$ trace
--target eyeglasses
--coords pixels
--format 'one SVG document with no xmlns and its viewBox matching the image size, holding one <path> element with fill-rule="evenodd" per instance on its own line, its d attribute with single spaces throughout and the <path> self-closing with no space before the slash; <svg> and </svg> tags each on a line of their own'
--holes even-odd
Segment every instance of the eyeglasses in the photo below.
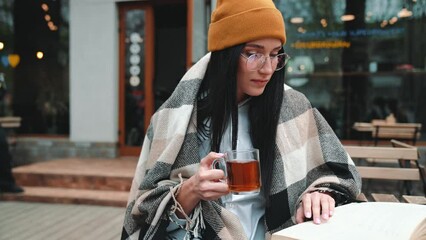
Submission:
<svg viewBox="0 0 426 240">
<path fill-rule="evenodd" d="M 256 71 L 260 69 L 265 65 L 267 57 L 263 54 L 259 53 L 250 54 L 246 53 L 241 53 L 241 56 L 245 58 L 246 60 L 246 65 L 248 70 L 251 71 Z M 270 61 L 271 59 L 271 64 L 272 68 L 276 71 L 278 71 L 282 69 L 288 62 L 290 58 L 289 54 L 283 53 L 278 54 L 273 56 L 269 56 Z"/>
</svg>

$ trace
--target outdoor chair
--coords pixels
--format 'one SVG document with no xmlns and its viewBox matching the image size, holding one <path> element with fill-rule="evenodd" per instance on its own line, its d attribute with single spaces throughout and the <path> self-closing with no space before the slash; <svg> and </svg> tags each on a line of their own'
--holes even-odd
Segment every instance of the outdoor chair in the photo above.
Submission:
<svg viewBox="0 0 426 240">
<path fill-rule="evenodd" d="M 416 140 L 420 138 L 420 131 L 423 124 L 417 123 L 389 123 L 378 121 L 373 121 L 372 124 L 373 127 L 372 132 L 372 137 L 374 140 L 374 145 L 377 146 L 380 140 L 387 140 L 394 139 L 402 141 L 407 141 L 414 145 L 416 144 Z"/>
<path fill-rule="evenodd" d="M 418 162 L 419 156 L 418 151 L 416 147 L 394 147 L 388 146 L 384 147 L 370 146 L 343 146 L 351 158 L 356 162 L 356 166 L 363 180 L 373 180 L 375 179 L 399 181 L 419 181 L 423 184 L 424 194 L 426 194 L 425 182 L 423 177 L 424 173 L 420 165 L 415 165 L 419 167 L 405 167 L 398 164 L 389 165 L 388 163 L 390 159 Z M 372 198 L 376 201 L 398 201 L 393 194 L 371 193 Z M 360 164 L 364 159 L 374 158 L 377 164 L 373 165 L 368 164 L 364 165 Z M 381 161 L 385 161 L 385 164 L 381 165 Z"/>
</svg>

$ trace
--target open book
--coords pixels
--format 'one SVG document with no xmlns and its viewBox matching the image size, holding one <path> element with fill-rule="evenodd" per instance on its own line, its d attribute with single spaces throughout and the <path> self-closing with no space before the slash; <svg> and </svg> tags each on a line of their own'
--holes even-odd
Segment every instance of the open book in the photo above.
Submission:
<svg viewBox="0 0 426 240">
<path fill-rule="evenodd" d="M 272 240 L 293 240 L 297 239 L 310 240 L 319 240 L 342 239 L 349 240 L 353 239 L 394 240 L 410 239 L 415 240 L 426 239 L 426 205 L 404 203 L 372 202 L 365 202 L 361 203 L 353 203 L 337 207 L 333 216 L 325 223 L 317 225 L 310 221 L 287 228 L 277 232 L 272 235 Z"/>
</svg>

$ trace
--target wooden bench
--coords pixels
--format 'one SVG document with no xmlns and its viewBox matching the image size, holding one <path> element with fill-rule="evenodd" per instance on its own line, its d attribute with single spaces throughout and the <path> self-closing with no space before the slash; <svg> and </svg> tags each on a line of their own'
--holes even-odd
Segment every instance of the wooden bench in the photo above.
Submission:
<svg viewBox="0 0 426 240">
<path fill-rule="evenodd" d="M 403 159 L 399 159 L 399 163 L 401 167 L 413 167 L 419 169 L 420 179 L 422 181 L 424 194 L 425 193 L 426 195 L 426 174 L 424 166 L 420 165 L 419 161 L 406 161 Z M 393 139 L 391 141 L 392 146 L 396 148 L 400 148 L 417 149 L 417 148 L 412 145 L 407 144 L 403 142 Z M 411 182 L 407 181 L 405 183 L 408 189 L 408 193 L 411 194 Z M 418 151 L 418 159 L 420 159 L 420 154 Z"/>
<path fill-rule="evenodd" d="M 382 160 L 396 159 L 400 159 L 418 161 L 418 155 L 417 148 L 409 149 L 402 148 L 384 147 L 362 146 L 344 146 L 345 149 L 352 158 L 374 158 L 378 163 Z M 413 168 L 382 167 L 376 166 L 356 166 L 362 178 L 375 179 L 400 180 L 419 180 L 420 176 L 419 169 Z"/>
<path fill-rule="evenodd" d="M 387 147 L 365 146 L 344 146 L 345 149 L 353 159 L 363 159 L 374 158 L 377 164 L 381 161 L 387 161 L 390 159 L 403 160 L 418 161 L 419 156 L 417 148 L 413 147 L 409 148 Z M 420 166 L 415 168 L 410 167 L 408 168 L 400 166 L 390 167 L 384 167 L 377 165 L 356 166 L 363 180 L 364 179 L 377 179 L 390 180 L 413 181 L 421 181 L 425 184 L 422 178 Z M 397 201 L 397 198 L 391 194 L 387 194 L 387 195 L 375 193 L 370 196 L 376 201 Z M 359 197 L 359 199 L 366 198 L 364 194 Z M 425 189 L 425 194 L 426 192 L 425 185 L 423 185 Z M 406 198 L 411 200 L 415 201 L 410 198 Z"/>
<path fill-rule="evenodd" d="M 404 200 L 405 201 L 409 203 L 415 203 L 419 204 L 426 205 L 426 197 L 422 196 L 417 196 L 403 195 L 402 197 Z"/>
<path fill-rule="evenodd" d="M 379 140 L 388 140 L 392 139 L 403 140 L 411 141 L 412 145 L 415 145 L 418 138 L 420 138 L 420 131 L 423 124 L 417 123 L 393 123 L 373 122 L 372 125 L 373 129 L 372 133 L 372 137 L 374 140 L 374 145 L 378 145 Z"/>
<path fill-rule="evenodd" d="M 400 202 L 397 197 L 396 197 L 392 194 L 388 194 L 372 193 L 371 195 L 373 200 L 377 202 Z M 402 198 L 403 202 L 417 204 L 426 205 L 426 197 L 424 196 L 403 195 L 402 195 Z M 369 201 L 365 195 L 366 194 L 362 193 L 358 195 L 357 200 L 364 201 L 368 202 Z"/>
<path fill-rule="evenodd" d="M 5 117 L 0 117 L 0 123 L 1 127 L 6 128 L 16 128 L 20 127 L 21 123 L 21 117 L 9 116 Z"/>
<path fill-rule="evenodd" d="M 0 117 L 0 126 L 5 129 L 7 133 L 10 133 L 8 135 L 14 131 L 13 129 L 15 128 L 19 128 L 21 125 L 21 117 L 11 116 L 8 116 L 4 117 Z M 15 134 L 12 134 L 12 136 L 8 136 L 7 139 L 7 141 L 10 147 L 14 146 L 16 143 L 16 139 L 13 135 Z"/>
</svg>

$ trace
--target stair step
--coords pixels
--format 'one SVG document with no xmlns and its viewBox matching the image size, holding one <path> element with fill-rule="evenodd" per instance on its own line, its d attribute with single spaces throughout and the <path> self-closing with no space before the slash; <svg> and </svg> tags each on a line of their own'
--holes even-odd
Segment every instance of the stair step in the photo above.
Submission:
<svg viewBox="0 0 426 240">
<path fill-rule="evenodd" d="M 34 173 L 18 173 L 14 172 L 14 174 L 17 184 L 23 186 L 46 186 L 59 188 L 63 187 L 77 189 L 104 190 L 129 191 L 131 186 L 132 178 L 122 177 L 94 176 L 81 175 L 57 174 L 50 174 L 46 173 L 42 174 Z"/>
<path fill-rule="evenodd" d="M 136 158 L 129 158 L 125 159 L 63 159 L 43 162 L 17 167 L 13 169 L 13 174 L 18 185 L 25 186 L 38 186 L 58 188 L 67 188 L 93 190 L 106 190 L 129 191 L 131 186 L 132 181 L 137 162 Z"/>
<path fill-rule="evenodd" d="M 7 193 L 0 194 L 0 200 L 13 201 L 56 203 L 80 204 L 123 207 L 127 206 L 127 200 L 133 177 L 137 163 L 137 157 L 126 157 L 128 158 L 110 159 L 100 159 L 78 158 L 58 159 L 21 166 L 13 168 L 13 173 L 17 184 L 24 188 L 25 192 L 17 194 Z"/>
<path fill-rule="evenodd" d="M 129 192 L 123 191 L 92 190 L 80 189 L 55 188 L 51 187 L 29 187 L 25 186 L 23 193 L 15 194 L 17 193 L 6 193 L 0 194 L 0 200 L 13 201 L 38 202 L 53 203 L 82 204 L 107 206 L 126 207 Z"/>
</svg>

